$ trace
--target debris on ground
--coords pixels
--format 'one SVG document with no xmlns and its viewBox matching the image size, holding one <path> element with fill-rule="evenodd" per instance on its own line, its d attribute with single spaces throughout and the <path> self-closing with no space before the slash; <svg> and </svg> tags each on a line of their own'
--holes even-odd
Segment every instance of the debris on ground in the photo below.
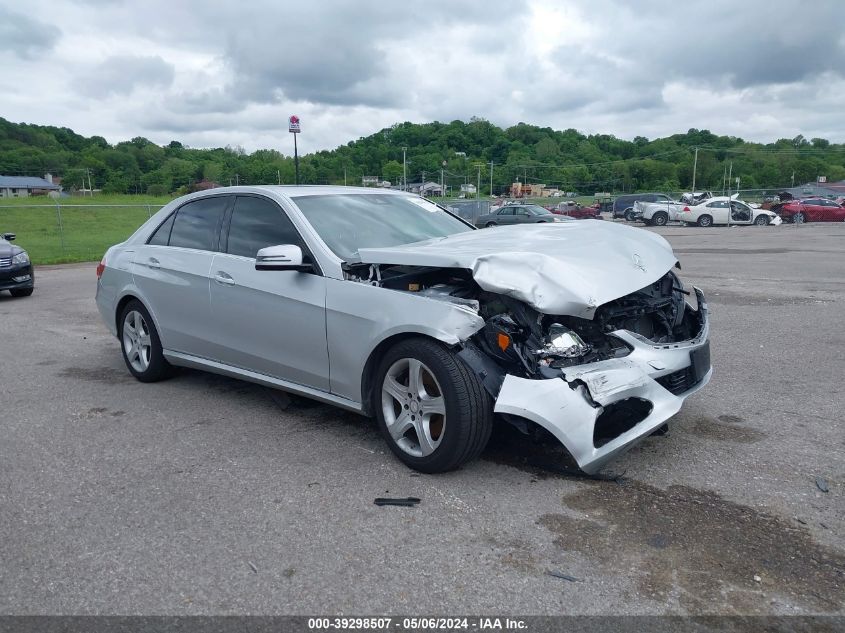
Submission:
<svg viewBox="0 0 845 633">
<path fill-rule="evenodd" d="M 815 481 L 817 488 L 821 491 L 825 493 L 829 493 L 829 488 L 827 480 L 821 477 L 816 477 Z"/>
<path fill-rule="evenodd" d="M 754 582 L 759 583 L 761 583 L 762 582 L 762 578 L 758 575 L 754 575 L 753 578 Z"/>
<path fill-rule="evenodd" d="M 257 568 L 251 561 L 247 561 L 248 566 L 251 568 L 252 572 L 257 574 L 258 573 L 258 569 Z"/>
<path fill-rule="evenodd" d="M 547 574 L 553 577 L 569 581 L 570 582 L 580 582 L 581 579 L 559 571 L 553 570 L 548 570 Z"/>
<path fill-rule="evenodd" d="M 374 504 L 378 506 L 392 506 L 413 507 L 417 505 L 421 502 L 421 499 L 413 497 L 399 498 L 389 498 L 379 497 L 374 500 Z"/>
</svg>

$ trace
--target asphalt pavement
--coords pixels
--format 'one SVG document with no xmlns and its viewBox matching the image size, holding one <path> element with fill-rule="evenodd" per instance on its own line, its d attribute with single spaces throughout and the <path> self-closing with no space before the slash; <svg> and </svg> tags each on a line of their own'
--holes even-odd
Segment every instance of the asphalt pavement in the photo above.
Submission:
<svg viewBox="0 0 845 633">
<path fill-rule="evenodd" d="M 661 227 L 682 261 L 684 281 L 703 287 L 712 311 L 713 381 L 672 419 L 668 434 L 651 438 L 608 467 L 603 480 L 580 478 L 563 469 L 565 457 L 552 446 L 535 445 L 503 425 L 482 458 L 454 473 L 432 476 L 413 473 L 392 457 L 369 419 L 243 382 L 190 370 L 159 384 L 136 383 L 125 368 L 116 342 L 101 322 L 94 303 L 95 264 L 38 268 L 36 294 L 23 300 L 0 296 L 0 614 L 27 614 L 763 614 L 844 613 L 845 605 L 845 398 L 844 394 L 845 224 L 801 226 L 722 228 Z M 417 507 L 377 507 L 374 497 L 420 497 Z"/>
</svg>

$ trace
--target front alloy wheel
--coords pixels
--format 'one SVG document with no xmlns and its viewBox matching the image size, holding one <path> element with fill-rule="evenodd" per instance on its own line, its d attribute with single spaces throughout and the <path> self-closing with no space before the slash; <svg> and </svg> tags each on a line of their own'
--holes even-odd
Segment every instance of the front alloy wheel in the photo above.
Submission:
<svg viewBox="0 0 845 633">
<path fill-rule="evenodd" d="M 431 455 L 440 445 L 446 425 L 446 413 L 442 390 L 431 370 L 421 361 L 411 358 L 402 358 L 393 363 L 385 375 L 382 388 L 382 408 L 387 429 L 398 447 L 409 455 L 420 457 Z"/>
<path fill-rule="evenodd" d="M 485 447 L 492 431 L 493 404 L 479 377 L 449 348 L 437 341 L 422 337 L 415 337 L 398 342 L 381 357 L 375 376 L 372 404 L 381 432 L 392 452 L 409 467 L 425 473 L 437 473 L 452 470 L 477 457 Z"/>
</svg>

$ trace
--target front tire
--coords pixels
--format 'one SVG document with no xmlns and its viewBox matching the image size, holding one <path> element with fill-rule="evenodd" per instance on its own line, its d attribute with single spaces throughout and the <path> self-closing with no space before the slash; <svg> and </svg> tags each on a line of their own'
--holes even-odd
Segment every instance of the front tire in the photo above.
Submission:
<svg viewBox="0 0 845 633">
<path fill-rule="evenodd" d="M 438 473 L 453 470 L 478 456 L 487 444 L 492 430 L 493 412 L 492 400 L 479 379 L 452 351 L 439 342 L 419 337 L 402 341 L 391 348 L 381 359 L 376 376 L 373 406 L 380 430 L 392 452 L 407 466 L 424 473 Z"/>
<path fill-rule="evenodd" d="M 708 215 L 703 215 L 698 218 L 697 222 L 698 226 L 703 227 L 708 227 L 712 226 L 713 222 L 712 217 Z"/>
<path fill-rule="evenodd" d="M 625 220 L 630 222 L 634 221 L 633 210 L 632 208 L 629 208 L 625 210 L 623 215 Z"/>
<path fill-rule="evenodd" d="M 34 291 L 34 288 L 27 288 L 23 289 L 16 289 L 10 290 L 11 297 L 28 297 L 32 295 Z"/>
<path fill-rule="evenodd" d="M 808 221 L 806 215 L 802 212 L 797 212 L 793 217 L 793 223 L 798 224 L 804 223 Z"/>
<path fill-rule="evenodd" d="M 769 218 L 767 216 L 763 215 L 759 215 L 755 220 L 755 225 L 761 226 L 765 226 L 769 224 L 770 222 Z"/>
<path fill-rule="evenodd" d="M 118 337 L 121 343 L 122 354 L 127 367 L 132 375 L 141 382 L 154 382 L 162 380 L 171 376 L 174 368 L 164 359 L 162 347 L 159 336 L 147 309 L 138 300 L 132 300 L 124 307 L 118 320 L 119 326 Z"/>
</svg>

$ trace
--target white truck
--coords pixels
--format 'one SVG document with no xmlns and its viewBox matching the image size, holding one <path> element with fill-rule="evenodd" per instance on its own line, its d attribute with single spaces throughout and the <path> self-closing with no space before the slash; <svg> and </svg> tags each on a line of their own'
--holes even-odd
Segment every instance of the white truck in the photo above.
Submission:
<svg viewBox="0 0 845 633">
<path fill-rule="evenodd" d="M 632 215 L 635 220 L 640 220 L 649 225 L 665 226 L 669 221 L 678 221 L 678 213 L 687 205 L 683 202 L 677 201 L 646 202 L 642 201 L 635 201 Z"/>
</svg>

